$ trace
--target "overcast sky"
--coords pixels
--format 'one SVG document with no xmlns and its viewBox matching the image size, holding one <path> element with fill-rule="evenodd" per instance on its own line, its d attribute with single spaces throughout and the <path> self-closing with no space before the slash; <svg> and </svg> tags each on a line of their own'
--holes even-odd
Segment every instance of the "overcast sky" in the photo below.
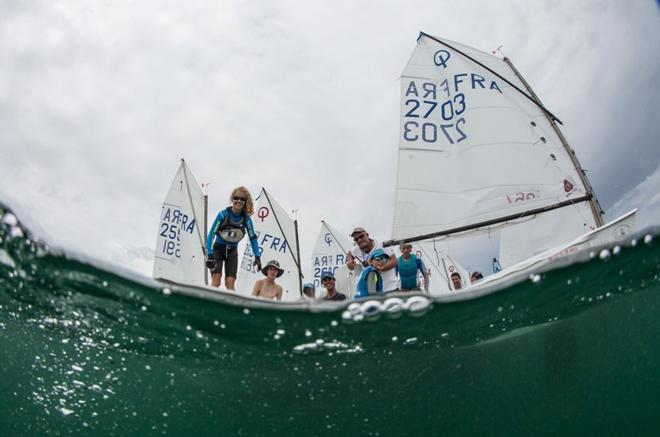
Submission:
<svg viewBox="0 0 660 437">
<path fill-rule="evenodd" d="M 399 124 L 399 79 L 420 30 L 488 51 L 501 45 L 549 109 L 564 122 L 563 131 L 586 169 L 608 218 L 631 207 L 641 207 L 640 225 L 660 224 L 660 155 L 660 9 L 656 0 L 608 1 L 322 1 L 128 1 L 47 0 L 30 2 L 0 1 L 0 200 L 12 206 L 36 235 L 55 246 L 68 248 L 150 275 L 161 204 L 183 156 L 200 182 L 209 182 L 211 216 L 227 204 L 231 188 L 245 184 L 256 195 L 264 185 L 284 208 L 298 210 L 303 258 L 310 256 L 322 219 L 345 232 L 360 224 L 378 239 L 387 239 L 391 231 Z"/>
</svg>

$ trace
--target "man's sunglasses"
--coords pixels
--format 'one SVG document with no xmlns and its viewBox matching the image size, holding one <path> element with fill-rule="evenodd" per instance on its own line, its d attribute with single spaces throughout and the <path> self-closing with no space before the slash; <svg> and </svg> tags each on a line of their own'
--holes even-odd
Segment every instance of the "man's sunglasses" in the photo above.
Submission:
<svg viewBox="0 0 660 437">
<path fill-rule="evenodd" d="M 233 201 L 240 201 L 245 203 L 247 199 L 248 198 L 235 196 L 233 197 Z"/>
</svg>

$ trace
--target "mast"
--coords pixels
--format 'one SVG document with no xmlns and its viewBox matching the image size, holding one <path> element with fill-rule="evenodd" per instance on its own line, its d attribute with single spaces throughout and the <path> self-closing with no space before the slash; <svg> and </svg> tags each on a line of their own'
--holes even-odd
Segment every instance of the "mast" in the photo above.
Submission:
<svg viewBox="0 0 660 437">
<path fill-rule="evenodd" d="M 208 235 L 208 195 L 206 189 L 207 184 L 206 183 L 205 190 L 203 199 L 204 201 L 204 236 Z M 205 264 L 204 267 L 204 277 L 205 285 L 208 285 L 208 269 Z"/>
<path fill-rule="evenodd" d="M 560 139 L 576 170 L 581 181 L 586 189 L 589 203 L 593 216 L 598 227 L 603 226 L 604 222 L 602 218 L 603 211 L 594 193 L 585 171 L 582 167 L 578 160 L 574 150 L 571 148 L 563 134 L 557 125 L 554 118 L 550 116 L 547 111 L 542 111 L 544 115 Z M 536 102 L 539 107 L 544 108 L 540 100 L 531 87 L 522 76 L 507 57 L 504 57 L 503 60 L 523 84 L 527 90 Z"/>
<path fill-rule="evenodd" d="M 300 259 L 299 237 L 297 218 L 294 222 L 296 245 L 297 257 L 299 261 Z M 299 264 L 297 264 L 298 268 L 298 279 L 299 285 L 300 297 L 303 297 L 302 288 L 303 290 L 302 283 L 302 277 L 303 277 L 301 269 Z"/>
</svg>

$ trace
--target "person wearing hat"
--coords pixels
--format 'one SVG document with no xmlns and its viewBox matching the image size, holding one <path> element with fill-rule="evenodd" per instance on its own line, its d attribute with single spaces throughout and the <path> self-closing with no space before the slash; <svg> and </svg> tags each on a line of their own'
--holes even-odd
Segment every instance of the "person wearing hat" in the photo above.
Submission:
<svg viewBox="0 0 660 437">
<path fill-rule="evenodd" d="M 261 271 L 266 277 L 265 279 L 257 280 L 253 288 L 252 296 L 268 299 L 281 300 L 283 290 L 281 286 L 275 283 L 275 279 L 279 277 L 284 273 L 284 269 L 280 268 L 278 261 L 272 260 L 265 265 Z"/>
<path fill-rule="evenodd" d="M 336 286 L 336 279 L 331 271 L 324 271 L 321 276 L 321 284 L 327 289 L 327 293 L 323 300 L 330 301 L 342 301 L 347 299 L 346 295 L 337 291 Z"/>
<path fill-rule="evenodd" d="M 305 300 L 312 300 L 312 301 L 316 300 L 315 291 L 315 285 L 312 283 L 307 283 L 303 285 L 303 294 L 302 298 Z"/>
<path fill-rule="evenodd" d="M 384 289 L 385 285 L 384 275 L 377 267 L 381 267 L 389 261 L 389 256 L 384 250 L 379 248 L 374 250 L 371 255 L 369 261 L 370 265 L 363 270 L 357 282 L 356 289 L 356 297 L 365 297 L 382 294 L 387 290 Z"/>
<path fill-rule="evenodd" d="M 348 260 L 347 265 L 349 270 L 353 271 L 356 261 L 362 264 L 366 269 L 370 264 L 370 259 L 374 251 L 378 249 L 384 250 L 381 243 L 369 237 L 368 232 L 361 227 L 357 227 L 350 234 L 356 245 L 347 254 Z M 382 274 L 384 282 L 383 285 L 385 291 L 396 291 L 399 287 L 399 281 L 396 273 L 397 259 L 393 252 L 388 253 L 389 259 L 384 263 L 380 263 L 372 266 Z"/>
</svg>

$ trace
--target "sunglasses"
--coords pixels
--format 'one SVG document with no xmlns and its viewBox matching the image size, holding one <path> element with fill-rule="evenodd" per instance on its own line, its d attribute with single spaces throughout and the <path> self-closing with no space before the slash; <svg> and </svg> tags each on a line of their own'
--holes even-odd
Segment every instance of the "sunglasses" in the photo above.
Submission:
<svg viewBox="0 0 660 437">
<path fill-rule="evenodd" d="M 359 235 L 353 238 L 354 241 L 359 241 L 361 239 L 366 237 L 366 234 L 363 234 Z"/>
<path fill-rule="evenodd" d="M 248 198 L 235 196 L 233 197 L 233 201 L 239 201 L 245 203 L 247 199 Z"/>
</svg>

